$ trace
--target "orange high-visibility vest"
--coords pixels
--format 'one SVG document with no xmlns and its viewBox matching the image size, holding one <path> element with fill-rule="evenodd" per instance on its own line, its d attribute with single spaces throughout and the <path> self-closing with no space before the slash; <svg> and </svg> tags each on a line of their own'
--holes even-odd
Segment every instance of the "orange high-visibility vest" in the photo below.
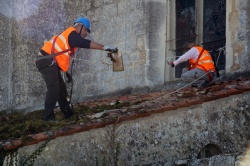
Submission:
<svg viewBox="0 0 250 166">
<path fill-rule="evenodd" d="M 189 68 L 190 70 L 196 68 L 198 68 L 205 71 L 205 72 L 212 71 L 210 72 L 215 72 L 215 66 L 211 56 L 209 52 L 205 50 L 204 51 L 203 48 L 198 46 L 194 46 L 197 50 L 198 48 L 199 53 L 199 55 L 203 49 L 203 52 L 200 56 L 201 56 L 198 61 L 198 64 L 196 61 L 198 60 L 191 59 L 189 60 L 190 68 Z"/>
<path fill-rule="evenodd" d="M 66 50 L 70 50 L 68 51 L 55 57 L 55 59 L 57 62 L 62 71 L 66 72 L 68 69 L 70 65 L 70 59 L 73 55 L 77 48 L 73 48 L 71 49 L 68 42 L 68 38 L 69 34 L 73 31 L 76 31 L 74 27 L 70 27 L 57 36 L 53 36 L 51 40 L 45 42 L 43 47 L 42 48 L 46 53 L 51 54 L 56 53 L 54 54 L 59 53 Z M 52 48 L 53 46 L 53 41 L 54 43 L 54 48 Z"/>
</svg>

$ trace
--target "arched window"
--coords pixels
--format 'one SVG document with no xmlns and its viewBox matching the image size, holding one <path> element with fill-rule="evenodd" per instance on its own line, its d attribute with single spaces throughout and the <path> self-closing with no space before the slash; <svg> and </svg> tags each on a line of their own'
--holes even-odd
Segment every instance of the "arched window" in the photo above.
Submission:
<svg viewBox="0 0 250 166">
<path fill-rule="evenodd" d="M 202 148 L 199 153 L 197 159 L 209 158 L 210 157 L 217 155 L 223 154 L 223 153 L 219 146 L 215 144 L 208 144 Z"/>
</svg>

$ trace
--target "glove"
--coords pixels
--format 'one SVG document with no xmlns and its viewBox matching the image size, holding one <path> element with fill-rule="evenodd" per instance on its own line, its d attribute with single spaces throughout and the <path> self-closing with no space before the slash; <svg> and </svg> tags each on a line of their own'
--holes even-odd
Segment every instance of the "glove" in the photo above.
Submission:
<svg viewBox="0 0 250 166">
<path fill-rule="evenodd" d="M 72 82 L 72 78 L 70 74 L 67 72 L 66 71 L 67 83 L 71 83 Z"/>
<path fill-rule="evenodd" d="M 170 62 L 169 64 L 172 68 L 175 67 L 174 63 L 172 62 L 174 61 Z"/>
<path fill-rule="evenodd" d="M 111 46 L 110 46 L 107 45 L 103 47 L 104 52 L 105 51 L 109 51 L 113 53 L 116 53 L 118 51 L 117 47 Z"/>
</svg>

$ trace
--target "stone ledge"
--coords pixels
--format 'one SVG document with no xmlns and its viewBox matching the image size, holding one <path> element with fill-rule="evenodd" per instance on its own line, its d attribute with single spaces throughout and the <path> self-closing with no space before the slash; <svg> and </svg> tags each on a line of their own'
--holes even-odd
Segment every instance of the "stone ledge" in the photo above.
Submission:
<svg viewBox="0 0 250 166">
<path fill-rule="evenodd" d="M 105 112 L 103 112 L 101 116 L 92 115 L 93 119 L 85 124 L 64 127 L 56 131 L 52 131 L 44 132 L 32 135 L 29 135 L 29 139 L 24 142 L 20 139 L 9 140 L 1 141 L 0 146 L 5 150 L 9 150 L 18 148 L 18 147 L 30 145 L 47 140 L 62 136 L 70 135 L 75 133 L 87 131 L 92 129 L 105 127 L 105 126 L 118 123 L 125 121 L 144 117 L 149 116 L 153 114 L 165 112 L 166 111 L 175 110 L 179 108 L 188 107 L 192 105 L 197 105 L 206 102 L 242 93 L 250 90 L 250 79 L 237 79 L 239 80 L 228 81 L 216 83 L 204 89 L 196 90 L 198 89 L 192 88 L 182 89 L 177 92 L 173 91 L 163 91 L 159 92 L 140 95 L 123 96 L 119 97 L 103 99 L 87 101 L 79 104 L 90 107 L 94 107 L 101 104 L 111 104 L 114 102 L 118 101 L 122 103 L 127 102 L 135 103 L 138 102 L 142 102 L 139 104 L 130 106 L 120 109 L 116 109 Z"/>
</svg>

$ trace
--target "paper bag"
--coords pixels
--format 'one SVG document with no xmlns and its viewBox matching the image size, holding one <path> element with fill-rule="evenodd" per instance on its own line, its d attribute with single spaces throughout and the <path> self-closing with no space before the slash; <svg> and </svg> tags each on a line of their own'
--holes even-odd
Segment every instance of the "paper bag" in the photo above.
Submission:
<svg viewBox="0 0 250 166">
<path fill-rule="evenodd" d="M 115 61 L 114 63 L 113 61 L 113 71 L 115 72 L 124 71 L 124 68 L 122 55 L 120 50 L 119 49 L 117 53 L 113 53 L 113 54 Z"/>
</svg>

